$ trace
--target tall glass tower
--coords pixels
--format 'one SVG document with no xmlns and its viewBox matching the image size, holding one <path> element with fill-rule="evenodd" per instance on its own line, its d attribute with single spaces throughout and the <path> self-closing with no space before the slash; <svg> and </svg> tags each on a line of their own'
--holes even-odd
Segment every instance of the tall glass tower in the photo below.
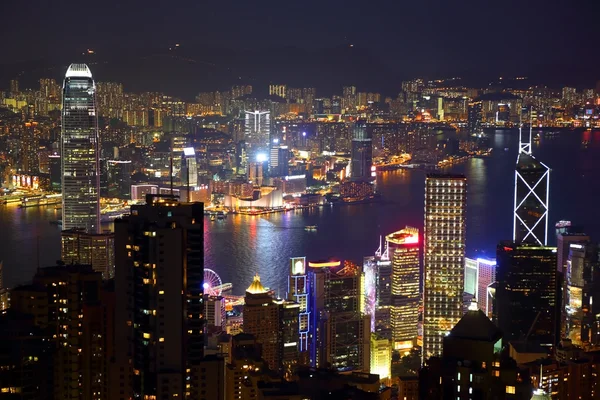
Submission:
<svg viewBox="0 0 600 400">
<path fill-rule="evenodd" d="M 76 228 L 84 229 L 89 233 L 98 233 L 100 225 L 99 198 L 99 181 L 98 134 L 95 93 L 96 87 L 90 70 L 86 64 L 71 64 L 67 70 L 63 86 L 62 129 L 61 149 L 62 169 L 62 226 L 64 230 Z"/>
<path fill-rule="evenodd" d="M 515 173 L 514 218 L 513 241 L 520 243 L 531 243 L 546 247 L 548 236 L 549 180 L 550 170 L 546 165 L 536 159 L 531 153 L 531 127 L 528 135 L 523 136 L 522 127 L 519 131 L 519 153 Z"/>
<path fill-rule="evenodd" d="M 430 357 L 442 355 L 443 338 L 453 329 L 463 315 L 464 265 L 466 233 L 466 205 L 467 187 L 466 176 L 460 175 L 431 174 L 427 176 L 425 187 L 424 260 L 424 304 L 423 333 L 423 361 L 427 361 Z"/>
</svg>

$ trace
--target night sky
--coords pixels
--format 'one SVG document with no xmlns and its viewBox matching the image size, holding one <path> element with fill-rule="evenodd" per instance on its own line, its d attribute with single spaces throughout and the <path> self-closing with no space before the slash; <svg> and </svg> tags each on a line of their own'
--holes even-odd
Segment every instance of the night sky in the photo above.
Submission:
<svg viewBox="0 0 600 400">
<path fill-rule="evenodd" d="M 571 84 L 592 87 L 600 77 L 597 21 L 600 5 L 598 0 L 520 0 L 492 1 L 485 0 L 391 1 L 238 1 L 205 1 L 109 0 L 92 2 L 67 0 L 32 0 L 27 2 L 3 1 L 0 6 L 2 43 L 0 57 L 0 89 L 8 85 L 5 81 L 21 71 L 20 80 L 33 80 L 44 74 L 60 78 L 66 65 L 72 61 L 99 63 L 93 70 L 98 80 L 119 80 L 132 90 L 161 90 L 182 91 L 174 94 L 189 95 L 193 92 L 223 88 L 236 82 L 260 84 L 274 80 L 300 85 L 314 85 L 327 91 L 343 84 L 356 84 L 366 90 L 396 91 L 401 80 L 418 76 L 437 78 L 459 75 L 471 80 L 486 81 L 498 76 L 524 75 L 551 85 Z M 88 48 L 96 50 L 96 56 L 82 58 L 81 53 Z M 167 50 L 176 43 L 182 44 L 176 52 Z M 193 79 L 195 84 L 181 83 L 183 79 Z"/>
</svg>

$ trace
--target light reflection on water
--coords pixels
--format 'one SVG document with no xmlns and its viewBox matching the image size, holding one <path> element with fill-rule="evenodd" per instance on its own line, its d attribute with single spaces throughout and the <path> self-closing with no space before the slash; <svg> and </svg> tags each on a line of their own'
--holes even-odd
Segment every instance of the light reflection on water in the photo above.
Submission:
<svg viewBox="0 0 600 400">
<path fill-rule="evenodd" d="M 288 258 L 295 256 L 307 256 L 310 260 L 333 257 L 361 262 L 363 257 L 372 254 L 379 245 L 379 237 L 409 225 L 422 229 L 423 224 L 424 170 L 398 170 L 379 174 L 377 183 L 383 199 L 380 203 L 329 207 L 260 216 L 231 215 L 226 220 L 216 221 L 205 220 L 205 266 L 218 272 L 224 282 L 232 282 L 234 294 L 243 294 L 257 271 L 265 285 L 274 289 L 283 297 L 287 289 Z M 451 168 L 451 172 L 467 174 L 468 180 L 467 239 L 467 254 L 471 256 L 482 255 L 494 256 L 496 242 L 512 237 L 512 219 L 514 172 L 518 143 L 517 131 L 497 131 L 491 141 L 494 151 L 488 159 L 473 159 Z M 566 131 L 558 135 L 543 134 L 541 140 L 532 147 L 534 155 L 551 167 L 551 199 L 550 226 L 558 219 L 569 219 L 584 225 L 593 238 L 600 241 L 600 210 L 596 204 L 600 189 L 598 184 L 600 147 L 600 132 L 578 132 Z M 40 237 L 40 262 L 42 266 L 51 265 L 60 255 L 58 226 L 48 224 L 57 218 L 54 208 L 36 208 L 20 209 L 15 206 L 0 206 L 0 260 L 4 260 L 5 284 L 10 286 L 29 281 L 37 266 L 36 237 Z M 318 232 L 307 232 L 303 229 L 308 225 L 318 225 Z M 554 242 L 554 236 L 551 231 L 549 236 Z"/>
</svg>

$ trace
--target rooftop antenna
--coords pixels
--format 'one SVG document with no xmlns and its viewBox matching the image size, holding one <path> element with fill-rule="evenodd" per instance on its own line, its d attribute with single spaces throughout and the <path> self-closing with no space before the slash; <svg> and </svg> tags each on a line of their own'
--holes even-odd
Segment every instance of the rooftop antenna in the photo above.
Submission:
<svg viewBox="0 0 600 400">
<path fill-rule="evenodd" d="M 171 107 L 171 116 L 172 132 L 170 150 L 170 195 L 173 196 L 173 139 L 175 135 L 175 122 L 174 109 L 175 108 Z"/>
</svg>

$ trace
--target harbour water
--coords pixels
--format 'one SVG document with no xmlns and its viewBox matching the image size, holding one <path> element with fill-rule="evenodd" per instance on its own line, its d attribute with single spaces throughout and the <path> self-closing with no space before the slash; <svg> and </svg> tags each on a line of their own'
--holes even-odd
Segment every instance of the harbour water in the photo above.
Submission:
<svg viewBox="0 0 600 400">
<path fill-rule="evenodd" d="M 205 266 L 216 271 L 224 282 L 232 282 L 234 294 L 242 294 L 251 282 L 254 274 L 258 272 L 264 284 L 283 296 L 286 292 L 289 257 L 304 256 L 312 260 L 333 257 L 361 263 L 364 256 L 372 255 L 379 245 L 380 237 L 408 225 L 422 229 L 425 170 L 399 170 L 379 173 L 376 181 L 383 200 L 377 203 L 338 206 L 257 216 L 231 215 L 225 220 L 211 221 L 205 217 Z M 600 240 L 600 208 L 597 203 L 600 193 L 600 131 L 565 131 L 543 133 L 533 147 L 533 154 L 551 168 L 550 201 L 550 245 L 556 244 L 552 226 L 559 220 L 570 220 L 584 228 L 596 240 Z M 489 131 L 493 154 L 487 158 L 474 158 L 449 168 L 450 172 L 466 174 L 468 181 L 467 231 L 467 256 L 494 256 L 497 241 L 512 238 L 512 215 L 514 188 L 514 169 L 518 148 L 517 130 Z M 49 223 L 59 217 L 53 207 L 36 207 L 21 209 L 15 206 L 0 206 L 0 260 L 4 260 L 4 283 L 10 287 L 29 281 L 38 266 L 53 265 L 60 256 L 60 227 Z M 304 230 L 307 225 L 317 225 L 316 231 Z"/>
</svg>

